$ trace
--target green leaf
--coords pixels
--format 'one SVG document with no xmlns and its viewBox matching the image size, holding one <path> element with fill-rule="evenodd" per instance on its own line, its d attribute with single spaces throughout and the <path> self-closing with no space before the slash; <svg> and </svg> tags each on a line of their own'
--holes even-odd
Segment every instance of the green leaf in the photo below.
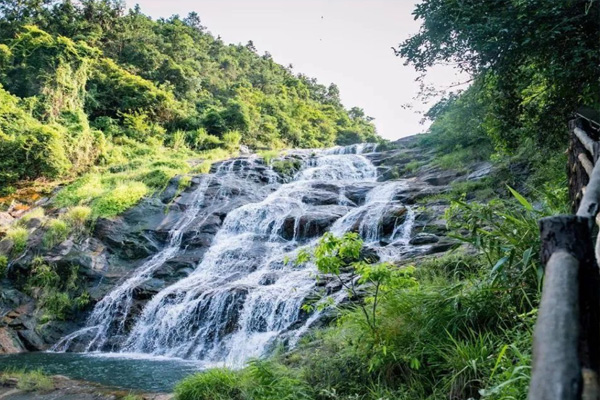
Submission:
<svg viewBox="0 0 600 400">
<path fill-rule="evenodd" d="M 519 202 L 523 207 L 529 211 L 534 211 L 533 207 L 529 201 L 527 200 L 520 194 L 515 190 L 509 186 L 507 184 L 507 187 L 512 194 Z"/>
</svg>

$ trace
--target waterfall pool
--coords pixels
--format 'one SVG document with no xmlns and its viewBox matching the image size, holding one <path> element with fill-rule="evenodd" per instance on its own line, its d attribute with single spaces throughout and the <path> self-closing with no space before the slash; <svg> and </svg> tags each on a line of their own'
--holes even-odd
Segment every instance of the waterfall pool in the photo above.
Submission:
<svg viewBox="0 0 600 400">
<path fill-rule="evenodd" d="M 173 358 L 147 356 L 138 354 L 100 353 L 63 353 L 33 352 L 9 355 L 0 355 L 0 371 L 7 370 L 35 370 L 40 369 L 51 375 L 63 375 L 73 379 L 89 381 L 112 387 L 150 392 L 171 392 L 177 382 L 191 374 L 202 371 L 204 367 L 202 363 Z"/>
</svg>

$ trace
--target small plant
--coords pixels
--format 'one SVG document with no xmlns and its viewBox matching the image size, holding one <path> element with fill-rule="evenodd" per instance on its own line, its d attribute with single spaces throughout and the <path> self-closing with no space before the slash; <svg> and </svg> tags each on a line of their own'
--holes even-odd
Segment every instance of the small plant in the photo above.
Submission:
<svg viewBox="0 0 600 400">
<path fill-rule="evenodd" d="M 270 165 L 273 160 L 279 156 L 279 151 L 275 150 L 269 150 L 265 151 L 259 152 L 259 156 L 264 159 L 265 164 Z"/>
<path fill-rule="evenodd" d="M 206 160 L 200 163 L 194 168 L 194 172 L 202 174 L 207 174 L 209 173 L 212 166 L 212 164 L 210 161 Z"/>
<path fill-rule="evenodd" d="M 123 400 L 144 400 L 143 396 L 137 395 L 131 393 L 120 399 Z"/>
<path fill-rule="evenodd" d="M 29 233 L 27 229 L 20 227 L 17 226 L 10 228 L 7 232 L 5 236 L 13 242 L 12 253 L 13 255 L 17 255 L 21 253 L 25 250 L 29 236 Z"/>
<path fill-rule="evenodd" d="M 350 232 L 339 238 L 330 233 L 326 233 L 322 238 L 312 254 L 307 250 L 300 251 L 295 263 L 300 264 L 313 261 L 320 273 L 334 275 L 347 292 L 348 296 L 361 310 L 366 323 L 375 339 L 379 334 L 378 317 L 378 306 L 383 296 L 391 289 L 396 290 L 416 285 L 416 281 L 412 276 L 414 268 L 410 267 L 399 269 L 388 263 L 370 264 L 359 256 L 364 242 L 357 233 Z M 369 285 L 372 289 L 372 294 L 361 300 L 357 285 Z M 331 298 L 329 302 L 322 303 L 321 307 L 332 305 Z M 304 308 L 309 310 L 313 307 L 309 305 Z M 341 273 L 346 273 L 343 278 Z"/>
<path fill-rule="evenodd" d="M 286 178 L 291 178 L 295 173 L 299 171 L 302 166 L 301 161 L 296 159 L 288 159 L 284 160 L 277 160 L 272 163 L 273 170 L 282 176 Z"/>
<path fill-rule="evenodd" d="M 68 224 L 63 220 L 59 219 L 51 219 L 45 225 L 46 227 L 46 231 L 43 238 L 43 243 L 46 248 L 50 249 L 66 240 L 70 233 L 70 228 Z"/>
</svg>

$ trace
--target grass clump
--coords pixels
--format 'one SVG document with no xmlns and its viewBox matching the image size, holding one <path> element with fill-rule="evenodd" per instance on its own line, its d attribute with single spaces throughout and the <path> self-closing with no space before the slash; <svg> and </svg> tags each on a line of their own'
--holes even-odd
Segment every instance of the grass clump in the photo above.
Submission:
<svg viewBox="0 0 600 400">
<path fill-rule="evenodd" d="M 16 379 L 17 383 L 16 388 L 25 392 L 49 392 L 54 389 L 54 385 L 52 381 L 52 378 L 47 375 L 41 370 L 34 370 L 32 371 L 13 371 L 5 372 L 0 375 L 0 383 L 4 383 L 8 381 L 8 379 Z"/>
<path fill-rule="evenodd" d="M 21 253 L 26 249 L 27 243 L 29 237 L 29 233 L 27 229 L 22 227 L 16 226 L 12 226 L 6 233 L 6 237 L 13 242 L 13 246 L 11 251 L 14 256 Z"/>
<path fill-rule="evenodd" d="M 8 266 L 8 258 L 6 255 L 0 254 L 0 279 L 4 278 L 5 277 Z"/>
<path fill-rule="evenodd" d="M 139 202 L 149 191 L 148 187 L 143 182 L 127 182 L 118 185 L 108 193 L 95 201 L 92 205 L 93 212 L 96 217 L 113 217 L 133 206 Z"/>
<path fill-rule="evenodd" d="M 270 165 L 273 160 L 279 156 L 280 152 L 276 150 L 266 150 L 258 153 L 258 154 L 264 161 L 265 165 Z"/>
<path fill-rule="evenodd" d="M 211 369 L 211 370 L 193 375 L 186 378 L 177 385 L 175 389 L 175 398 L 178 400 L 243 400 L 241 384 L 236 372 L 225 369 Z"/>
<path fill-rule="evenodd" d="M 45 224 L 46 230 L 43 239 L 43 243 L 45 247 L 49 249 L 53 247 L 67 239 L 71 231 L 69 224 L 61 219 L 51 219 Z"/>
<path fill-rule="evenodd" d="M 92 209 L 87 206 L 76 206 L 69 208 L 63 217 L 74 232 L 80 233 L 84 231 L 91 218 L 92 213 Z"/>
</svg>

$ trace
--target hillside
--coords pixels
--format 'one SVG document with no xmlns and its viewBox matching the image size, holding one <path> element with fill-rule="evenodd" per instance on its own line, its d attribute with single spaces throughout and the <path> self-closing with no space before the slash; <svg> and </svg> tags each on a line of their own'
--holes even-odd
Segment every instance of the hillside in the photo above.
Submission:
<svg viewBox="0 0 600 400">
<path fill-rule="evenodd" d="M 269 54 L 258 55 L 251 41 L 244 45 L 228 45 L 208 32 L 194 12 L 187 17 L 153 21 L 138 8 L 127 11 L 119 1 L 49 2 L 9 2 L 2 3 L 0 23 L 0 195 L 8 195 L 36 180 L 34 187 L 51 180 L 72 179 L 89 171 L 100 174 L 137 169 L 137 176 L 102 176 L 101 190 L 107 195 L 116 188 L 107 179 L 133 185 L 139 194 L 162 188 L 175 173 L 192 171 L 202 160 L 220 158 L 238 151 L 240 145 L 263 150 L 293 147 L 318 147 L 378 140 L 373 124 L 360 108 L 345 109 L 340 102 L 338 89 L 333 83 L 328 87 L 276 63 Z"/>
</svg>

